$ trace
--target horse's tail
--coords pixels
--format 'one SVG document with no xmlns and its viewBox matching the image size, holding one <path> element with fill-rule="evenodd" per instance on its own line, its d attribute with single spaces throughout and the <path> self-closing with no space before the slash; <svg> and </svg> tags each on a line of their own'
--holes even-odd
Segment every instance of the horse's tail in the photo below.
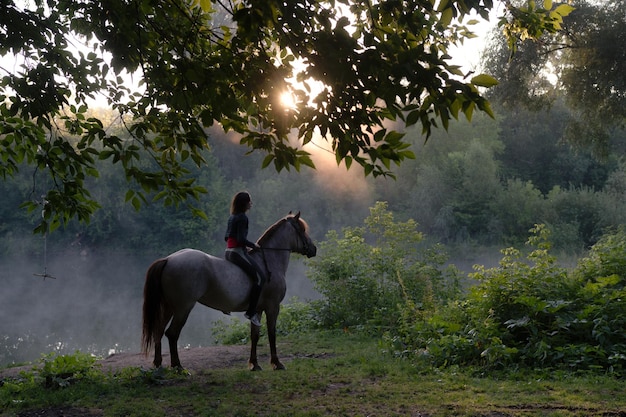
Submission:
<svg viewBox="0 0 626 417">
<path fill-rule="evenodd" d="M 164 326 L 164 311 L 165 307 L 162 300 L 162 295 L 161 282 L 162 272 L 167 262 L 167 258 L 163 258 L 156 261 L 148 268 L 144 288 L 143 319 L 142 346 L 142 354 L 147 355 L 155 342 L 155 338 L 158 337 L 158 329 Z"/>
</svg>

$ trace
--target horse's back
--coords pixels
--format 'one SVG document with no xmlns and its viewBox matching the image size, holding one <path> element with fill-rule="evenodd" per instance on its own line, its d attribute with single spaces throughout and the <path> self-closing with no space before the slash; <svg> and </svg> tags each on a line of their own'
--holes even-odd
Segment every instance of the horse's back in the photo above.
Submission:
<svg viewBox="0 0 626 417">
<path fill-rule="evenodd" d="M 240 268 L 222 258 L 211 255 L 199 250 L 186 248 L 167 256 L 167 264 L 163 273 L 162 283 L 164 294 L 170 303 L 178 305 L 183 304 L 199 302 L 213 308 L 222 310 L 237 311 L 241 307 L 242 299 L 246 298 L 248 291 L 247 286 L 249 280 Z"/>
<path fill-rule="evenodd" d="M 199 250 L 195 249 L 188 248 L 184 248 L 177 251 L 167 256 L 168 263 L 182 264 L 187 265 L 191 267 L 197 267 L 198 265 L 212 263 L 218 261 L 224 261 L 224 259 L 211 255 Z"/>
</svg>

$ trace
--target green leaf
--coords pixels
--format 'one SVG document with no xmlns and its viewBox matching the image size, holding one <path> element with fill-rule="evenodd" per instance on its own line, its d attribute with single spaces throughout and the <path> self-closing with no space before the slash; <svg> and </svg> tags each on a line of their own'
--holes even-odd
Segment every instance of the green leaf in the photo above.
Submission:
<svg viewBox="0 0 626 417">
<path fill-rule="evenodd" d="M 487 74 L 481 74 L 476 76 L 471 79 L 471 83 L 477 86 L 487 87 L 491 87 L 497 85 L 498 83 L 497 79 Z"/>
<path fill-rule="evenodd" d="M 193 207 L 190 208 L 194 216 L 198 217 L 206 221 L 210 220 L 209 219 L 207 215 L 203 210 Z"/>
<path fill-rule="evenodd" d="M 212 11 L 213 7 L 212 6 L 212 1 L 210 0 L 199 0 L 200 6 L 203 12 L 207 13 Z"/>
<path fill-rule="evenodd" d="M 276 157 L 272 154 L 268 154 L 264 159 L 262 163 L 262 168 L 266 168 L 275 158 Z"/>
<path fill-rule="evenodd" d="M 561 16 L 566 16 L 570 14 L 575 8 L 568 4 L 561 4 L 555 8 L 554 12 L 559 14 Z"/>
<path fill-rule="evenodd" d="M 401 139 L 405 136 L 405 133 L 394 131 L 389 131 L 385 137 L 386 142 L 390 144 L 395 144 L 393 145 L 400 143 Z"/>
<path fill-rule="evenodd" d="M 419 119 L 420 115 L 419 109 L 414 111 L 410 112 L 406 118 L 406 124 L 407 126 L 411 126 L 417 123 Z"/>
<path fill-rule="evenodd" d="M 347 169 L 349 170 L 352 164 L 353 160 L 353 158 L 349 156 L 347 156 L 344 158 L 344 162 L 346 166 L 346 170 Z"/>
<path fill-rule="evenodd" d="M 440 25 L 444 27 L 449 27 L 452 21 L 453 17 L 453 12 L 454 12 L 452 7 L 448 7 L 450 8 L 446 8 L 441 14 L 441 17 L 439 21 Z"/>
<path fill-rule="evenodd" d="M 128 190 L 126 193 L 125 198 L 125 202 L 127 202 L 133 198 L 135 194 L 135 191 L 133 190 Z"/>
</svg>

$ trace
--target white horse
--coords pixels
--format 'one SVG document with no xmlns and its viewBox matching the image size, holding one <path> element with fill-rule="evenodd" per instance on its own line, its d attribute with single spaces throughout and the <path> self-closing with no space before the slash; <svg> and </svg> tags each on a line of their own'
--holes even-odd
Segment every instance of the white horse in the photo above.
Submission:
<svg viewBox="0 0 626 417">
<path fill-rule="evenodd" d="M 153 364 L 159 368 L 162 362 L 161 341 L 164 334 L 168 338 L 172 367 L 181 367 L 177 349 L 177 342 L 182 329 L 196 302 L 223 312 L 241 312 L 247 309 L 253 283 L 242 269 L 230 262 L 194 249 L 183 249 L 153 263 L 148 269 L 144 289 L 142 351 L 146 356 L 153 345 L 155 352 Z M 298 213 L 294 215 L 290 214 L 269 227 L 257 242 L 261 248 L 250 254 L 265 270 L 267 279 L 258 302 L 257 312 L 260 316 L 265 311 L 271 355 L 270 361 L 274 369 L 285 369 L 276 352 L 276 324 L 281 302 L 286 292 L 285 277 L 291 251 L 311 257 L 316 255 L 316 247 L 308 234 L 308 226 Z M 256 351 L 260 328 L 251 324 L 251 352 L 248 364 L 251 370 L 260 370 Z"/>
</svg>

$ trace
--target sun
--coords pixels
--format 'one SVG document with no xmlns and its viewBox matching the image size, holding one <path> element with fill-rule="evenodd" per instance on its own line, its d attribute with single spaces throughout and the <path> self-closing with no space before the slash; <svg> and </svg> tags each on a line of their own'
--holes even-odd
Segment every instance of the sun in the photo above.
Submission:
<svg viewBox="0 0 626 417">
<path fill-rule="evenodd" d="M 297 108 L 297 104 L 294 96 L 291 92 L 286 90 L 281 93 L 279 97 L 280 104 L 282 105 L 284 109 L 289 110 Z"/>
</svg>

